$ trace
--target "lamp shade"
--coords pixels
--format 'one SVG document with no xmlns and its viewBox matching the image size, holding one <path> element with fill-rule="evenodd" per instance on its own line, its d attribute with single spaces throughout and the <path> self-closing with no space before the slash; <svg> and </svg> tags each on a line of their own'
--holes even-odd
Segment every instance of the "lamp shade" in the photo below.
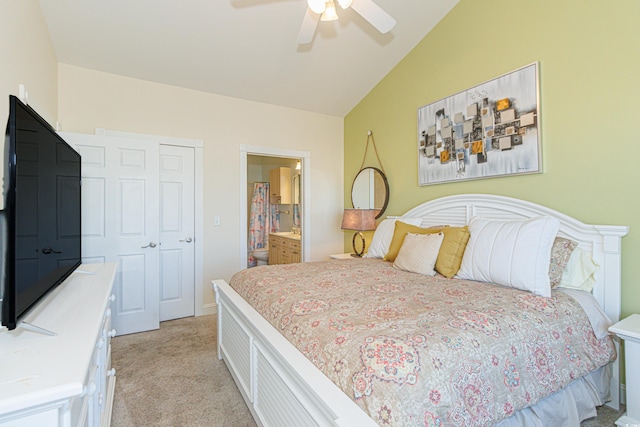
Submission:
<svg viewBox="0 0 640 427">
<path fill-rule="evenodd" d="M 375 217 L 377 212 L 376 210 L 362 209 L 344 209 L 342 224 L 341 228 L 345 230 L 366 231 L 375 230 L 376 226 Z"/>
</svg>

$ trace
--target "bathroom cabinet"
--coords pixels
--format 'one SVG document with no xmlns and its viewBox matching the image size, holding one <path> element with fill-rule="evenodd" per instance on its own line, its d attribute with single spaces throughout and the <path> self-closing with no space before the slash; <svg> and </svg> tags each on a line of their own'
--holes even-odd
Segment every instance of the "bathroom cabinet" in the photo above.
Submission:
<svg viewBox="0 0 640 427">
<path fill-rule="evenodd" d="M 297 263 L 301 262 L 300 238 L 286 237 L 271 233 L 269 237 L 269 265 Z"/>
<path fill-rule="evenodd" d="M 271 203 L 278 204 L 291 204 L 291 168 L 279 167 L 270 170 L 270 183 Z"/>
</svg>

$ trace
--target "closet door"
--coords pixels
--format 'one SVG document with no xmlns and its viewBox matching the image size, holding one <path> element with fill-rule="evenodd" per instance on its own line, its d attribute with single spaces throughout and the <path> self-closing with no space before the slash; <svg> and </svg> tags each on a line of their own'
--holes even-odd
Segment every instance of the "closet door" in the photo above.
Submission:
<svg viewBox="0 0 640 427">
<path fill-rule="evenodd" d="M 159 230 L 159 144 L 151 141 L 102 136 L 62 133 L 62 137 L 79 151 L 82 157 L 82 253 L 83 263 L 102 262 L 118 262 L 118 267 L 114 288 L 115 301 L 112 305 L 112 324 L 119 335 L 159 328 L 159 253 L 160 249 Z"/>
<path fill-rule="evenodd" d="M 194 163 L 194 148 L 188 147 L 160 145 L 160 240 L 162 244 L 160 248 L 160 321 L 175 319 L 194 315 L 195 251 L 195 232 L 194 217 L 195 196 L 193 167 Z"/>
</svg>

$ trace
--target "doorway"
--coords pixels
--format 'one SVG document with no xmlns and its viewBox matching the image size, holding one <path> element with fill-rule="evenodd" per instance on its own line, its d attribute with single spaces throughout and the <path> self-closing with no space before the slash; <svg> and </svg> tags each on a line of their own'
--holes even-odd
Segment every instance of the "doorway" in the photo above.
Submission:
<svg viewBox="0 0 640 427">
<path fill-rule="evenodd" d="M 296 195 L 292 190 L 291 197 L 298 196 L 299 206 L 299 223 L 297 227 L 301 236 L 301 262 L 308 261 L 310 257 L 310 215 L 309 211 L 310 203 L 310 179 L 311 157 L 310 152 L 241 145 L 240 150 L 241 158 L 240 167 L 240 269 L 247 268 L 249 256 L 248 247 L 250 208 L 255 182 L 267 182 L 271 169 L 282 166 L 292 170 L 291 182 L 296 175 L 299 190 Z M 281 218 L 280 227 L 281 231 L 290 231 L 296 228 L 296 215 L 293 204 L 280 204 Z M 301 169 L 296 169 L 299 162 Z"/>
</svg>

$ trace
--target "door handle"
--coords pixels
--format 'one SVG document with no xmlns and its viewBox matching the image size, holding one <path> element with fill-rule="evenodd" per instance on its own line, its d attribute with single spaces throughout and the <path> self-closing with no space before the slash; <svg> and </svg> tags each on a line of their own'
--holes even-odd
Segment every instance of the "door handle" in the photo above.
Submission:
<svg viewBox="0 0 640 427">
<path fill-rule="evenodd" d="M 190 237 L 185 238 L 187 239 L 179 240 L 181 242 L 191 243 L 192 242 L 192 238 Z"/>
<path fill-rule="evenodd" d="M 46 255 L 54 253 L 56 254 L 60 254 L 62 253 L 61 251 L 57 251 L 49 247 L 46 247 L 42 249 L 42 253 Z"/>
<path fill-rule="evenodd" d="M 143 248 L 155 248 L 157 246 L 156 242 L 151 241 L 148 245 L 140 247 Z"/>
</svg>

